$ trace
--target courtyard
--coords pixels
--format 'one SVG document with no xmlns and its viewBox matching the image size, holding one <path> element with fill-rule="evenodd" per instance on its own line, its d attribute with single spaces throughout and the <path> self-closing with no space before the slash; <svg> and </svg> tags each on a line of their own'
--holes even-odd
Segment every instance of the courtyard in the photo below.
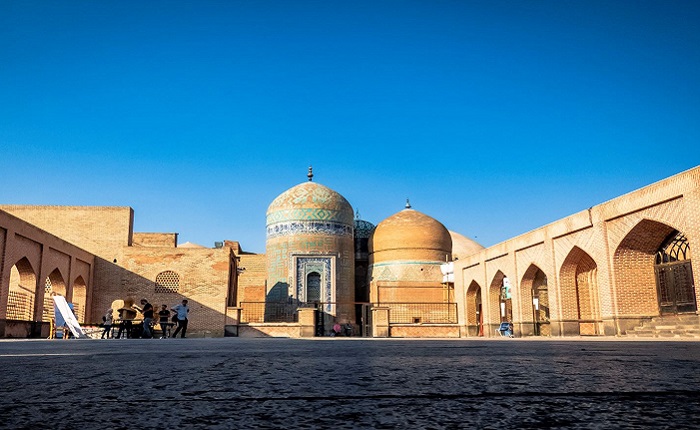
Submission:
<svg viewBox="0 0 700 430">
<path fill-rule="evenodd" d="M 189 428 L 630 428 L 697 428 L 700 411 L 700 343 L 692 341 L 570 340 L 530 340 L 510 339 L 488 340 L 392 340 L 330 338 L 309 340 L 216 338 L 212 339 L 28 340 L 0 342 L 1 390 L 0 421 L 5 428 L 96 428 L 123 429 L 148 427 Z"/>
</svg>

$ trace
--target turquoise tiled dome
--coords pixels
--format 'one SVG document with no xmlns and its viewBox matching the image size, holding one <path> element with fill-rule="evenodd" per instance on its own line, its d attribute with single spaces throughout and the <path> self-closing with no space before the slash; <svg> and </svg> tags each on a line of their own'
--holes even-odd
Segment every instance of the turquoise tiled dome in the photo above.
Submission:
<svg viewBox="0 0 700 430">
<path fill-rule="evenodd" d="M 282 222 L 299 221 L 325 221 L 339 223 L 349 226 L 354 226 L 353 209 L 347 200 L 337 192 L 323 185 L 313 182 L 305 182 L 287 190 L 277 197 L 269 206 L 267 212 L 267 226 Z"/>
</svg>

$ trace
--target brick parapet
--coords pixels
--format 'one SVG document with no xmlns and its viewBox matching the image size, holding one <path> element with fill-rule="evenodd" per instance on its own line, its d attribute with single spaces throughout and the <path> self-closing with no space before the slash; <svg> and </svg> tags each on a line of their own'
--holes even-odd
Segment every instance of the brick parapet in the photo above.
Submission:
<svg viewBox="0 0 700 430">
<path fill-rule="evenodd" d="M 131 245 L 133 232 L 133 209 L 129 207 L 60 206 L 6 205 L 0 205 L 0 209 L 5 211 L 43 230 L 93 254 L 111 261 L 122 247 Z"/>
<path fill-rule="evenodd" d="M 132 246 L 137 247 L 137 246 L 146 247 L 162 247 L 173 248 L 177 247 L 178 233 L 147 233 L 139 232 L 133 234 L 132 242 Z"/>
</svg>

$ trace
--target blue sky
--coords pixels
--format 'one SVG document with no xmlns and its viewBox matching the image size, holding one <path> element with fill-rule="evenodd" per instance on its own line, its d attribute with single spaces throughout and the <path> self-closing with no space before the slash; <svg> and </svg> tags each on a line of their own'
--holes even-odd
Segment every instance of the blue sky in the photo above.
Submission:
<svg viewBox="0 0 700 430">
<path fill-rule="evenodd" d="M 342 193 L 366 220 L 377 223 L 403 208 L 407 196 L 415 208 L 439 220 L 449 228 L 489 246 L 700 164 L 700 1 L 166 1 L 0 1 L 0 204 L 111 205 L 134 207 L 136 232 L 180 232 L 180 242 L 190 241 L 209 246 L 222 239 L 239 240 L 246 251 L 264 252 L 265 212 L 270 202 L 285 190 L 306 180 L 307 166 L 314 165 L 315 180 Z"/>
</svg>

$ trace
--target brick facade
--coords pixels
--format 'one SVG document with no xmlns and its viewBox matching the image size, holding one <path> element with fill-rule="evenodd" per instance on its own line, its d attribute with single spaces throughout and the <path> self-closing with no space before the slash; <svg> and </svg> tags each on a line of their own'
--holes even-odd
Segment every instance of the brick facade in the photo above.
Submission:
<svg viewBox="0 0 700 430">
<path fill-rule="evenodd" d="M 492 328 L 500 322 L 500 300 L 498 296 L 502 275 L 508 276 L 513 286 L 512 320 L 521 335 L 532 335 L 535 316 L 532 299 L 536 273 L 541 273 L 537 293 L 540 305 L 545 298 L 553 335 L 624 335 L 626 331 L 660 314 L 654 268 L 654 256 L 666 238 L 675 231 L 683 233 L 690 243 L 691 252 L 700 235 L 700 166 L 578 213 L 504 242 L 455 262 L 455 294 L 460 298 L 460 323 L 471 336 L 477 334 L 477 298 L 481 296 L 486 336 L 494 336 Z M 692 259 L 693 272 L 698 273 L 700 263 Z M 539 311 L 538 317 L 543 318 L 543 311 Z"/>
<path fill-rule="evenodd" d="M 125 207 L 22 206 L 5 205 L 0 208 L 20 218 L 25 229 L 33 229 L 40 238 L 48 237 L 61 241 L 66 240 L 83 249 L 82 254 L 90 256 L 88 264 L 75 258 L 74 270 L 80 270 L 81 278 L 74 278 L 68 288 L 68 301 L 74 299 L 73 288 L 77 279 L 86 284 L 85 292 L 78 288 L 79 295 L 84 295 L 83 322 L 98 323 L 108 308 L 119 309 L 128 299 L 138 303 L 140 298 L 146 298 L 154 305 L 167 304 L 170 308 L 184 299 L 188 298 L 192 316 L 187 330 L 194 336 L 223 336 L 229 300 L 235 303 L 237 262 L 232 248 L 209 249 L 205 248 L 177 248 L 177 233 L 133 233 L 133 209 Z M 64 279 L 72 258 L 69 252 L 59 252 L 60 248 L 48 247 L 42 255 L 43 242 L 20 236 L 13 242 L 19 251 L 10 254 L 9 260 L 16 261 L 23 257 L 31 267 L 57 268 Z M 179 282 L 178 290 L 157 288 L 157 277 L 166 271 Z M 48 275 L 42 273 L 41 286 Z M 7 304 L 7 294 L 0 299 Z M 1 307 L 0 312 L 6 311 L 7 307 Z M 35 299 L 41 301 L 41 294 Z"/>
<path fill-rule="evenodd" d="M 84 322 L 91 306 L 93 287 L 94 255 L 0 209 L 0 304 L 0 337 L 48 336 L 48 327 L 40 322 L 45 319 L 45 314 L 53 312 L 53 304 L 50 298 L 50 293 L 59 293 L 75 304 L 75 308 L 79 321 Z M 54 287 L 47 297 L 47 282 Z M 28 322 L 35 322 L 34 327 L 36 332 L 32 333 Z"/>
<path fill-rule="evenodd" d="M 682 266 L 699 275 L 700 261 L 692 259 L 692 250 L 700 238 L 700 166 L 557 221 L 455 261 L 455 287 L 441 283 L 440 263 L 448 249 L 442 250 L 440 257 L 418 258 L 394 248 L 392 239 L 386 243 L 388 261 L 374 258 L 368 269 L 371 303 L 405 303 L 395 309 L 377 307 L 375 315 L 384 315 L 386 324 L 374 324 L 382 336 L 420 337 L 493 336 L 502 320 L 513 322 L 517 336 L 623 335 L 655 319 L 666 317 L 659 308 L 657 252 L 674 237 L 684 237 L 690 245 Z M 145 297 L 155 306 L 162 304 L 173 305 L 187 297 L 192 308 L 190 330 L 193 336 L 222 336 L 232 327 L 241 336 L 299 336 L 313 329 L 296 322 L 239 325 L 242 303 L 266 301 L 274 283 L 295 283 L 289 271 L 290 250 L 300 255 L 336 255 L 330 272 L 337 283 L 350 286 L 339 291 L 335 300 L 352 302 L 354 290 L 353 249 L 351 237 L 330 237 L 317 240 L 305 233 L 294 237 L 268 237 L 270 255 L 246 254 L 237 242 L 226 241 L 224 246 L 212 249 L 194 246 L 177 247 L 177 233 L 133 233 L 134 211 L 128 207 L 38 206 L 0 205 L 0 336 L 26 336 L 34 334 L 28 327 L 49 317 L 47 295 L 60 293 L 76 304 L 76 313 L 82 322 L 98 322 L 107 309 L 123 306 L 124 301 Z M 432 316 L 436 319 L 451 307 L 427 306 L 419 318 L 412 317 L 419 304 L 456 304 L 457 324 L 423 324 Z M 397 311 L 404 311 L 413 324 L 391 322 Z M 506 277 L 512 286 L 511 297 L 505 300 L 501 293 Z M 346 319 L 353 320 L 355 310 L 348 308 Z"/>
</svg>

